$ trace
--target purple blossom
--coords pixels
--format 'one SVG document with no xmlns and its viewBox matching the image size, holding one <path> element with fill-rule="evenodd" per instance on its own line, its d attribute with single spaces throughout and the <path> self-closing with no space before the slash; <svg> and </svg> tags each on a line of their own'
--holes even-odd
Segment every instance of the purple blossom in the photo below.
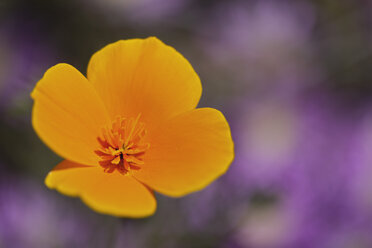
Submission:
<svg viewBox="0 0 372 248">
<path fill-rule="evenodd" d="M 263 189 L 276 193 L 278 201 L 269 208 L 258 214 L 253 213 L 246 218 L 236 236 L 239 244 L 262 248 L 281 247 L 285 248 L 300 247 L 309 248 L 372 247 L 372 237 L 368 234 L 372 232 L 372 213 L 367 206 L 371 203 L 369 194 L 371 173 L 368 148 L 371 142 L 370 129 L 366 123 L 370 123 L 370 114 L 363 108 L 338 104 L 330 95 L 320 94 L 309 97 L 304 96 L 292 102 L 296 104 L 269 102 L 269 108 L 265 102 L 250 112 L 249 120 L 257 118 L 261 125 L 248 125 L 244 132 L 253 134 L 244 137 L 253 140 L 240 142 L 241 147 L 240 154 L 246 149 L 246 153 L 237 161 L 235 175 L 243 173 L 249 183 L 250 190 Z M 268 238 L 258 238 L 268 235 L 272 238 L 271 242 Z M 269 117 L 260 117 L 262 111 Z M 254 142 L 260 148 L 254 147 Z M 264 151 L 257 152 L 257 148 Z"/>
<path fill-rule="evenodd" d="M 248 90 L 247 85 L 260 88 L 273 87 L 280 89 L 284 84 L 287 90 L 293 91 L 303 85 L 312 84 L 320 75 L 320 70 L 311 63 L 313 59 L 312 46 L 308 43 L 315 21 L 315 16 L 313 8 L 310 4 L 298 3 L 284 1 L 279 3 L 275 1 L 258 1 L 254 3 L 245 2 L 237 3 L 226 1 L 218 5 L 212 12 L 205 24 L 201 26 L 199 34 L 202 45 L 213 63 L 227 71 Z"/>
<path fill-rule="evenodd" d="M 81 247 L 90 242 L 93 237 L 102 237 L 102 233 L 94 233 L 92 223 L 94 227 L 94 220 L 89 220 L 89 214 L 80 212 L 59 199 L 57 199 L 42 185 L 21 177 L 5 176 L 3 172 L 0 185 L 0 245 L 6 247 Z"/>
</svg>

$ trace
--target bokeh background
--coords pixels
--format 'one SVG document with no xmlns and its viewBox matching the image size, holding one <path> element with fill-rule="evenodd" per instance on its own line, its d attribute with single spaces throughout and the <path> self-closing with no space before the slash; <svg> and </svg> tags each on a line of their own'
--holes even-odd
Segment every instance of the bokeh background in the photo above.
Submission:
<svg viewBox="0 0 372 248">
<path fill-rule="evenodd" d="M 68 247 L 189 248 L 372 248 L 372 2 L 349 0 L 260 0 L 253 1 L 223 0 L 49 0 L 0 0 L 0 247 Z M 144 38 L 150 36 L 156 36 L 182 53 L 191 63 L 201 78 L 204 90 L 200 105 L 218 108 L 225 114 L 231 126 L 236 148 L 236 157 L 228 172 L 204 190 L 179 199 L 157 195 L 158 209 L 154 216 L 144 219 L 121 219 L 95 213 L 75 198 L 66 197 L 44 187 L 43 180 L 48 171 L 61 160 L 38 139 L 30 124 L 32 104 L 29 94 L 46 69 L 59 62 L 69 63 L 85 73 L 90 56 L 108 43 L 127 38 Z"/>
</svg>

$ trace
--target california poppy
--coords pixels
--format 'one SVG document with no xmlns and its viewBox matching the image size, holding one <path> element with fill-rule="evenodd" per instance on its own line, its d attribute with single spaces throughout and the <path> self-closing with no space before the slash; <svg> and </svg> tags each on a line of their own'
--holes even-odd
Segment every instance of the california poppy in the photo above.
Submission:
<svg viewBox="0 0 372 248">
<path fill-rule="evenodd" d="M 89 206 L 99 212 L 117 216 L 142 217 L 153 214 L 156 208 L 156 203 L 153 190 L 169 196 L 178 197 L 202 189 L 227 170 L 233 158 L 233 144 L 228 123 L 219 111 L 211 108 L 196 108 L 202 92 L 200 79 L 186 59 L 174 49 L 155 38 L 139 39 L 124 40 L 108 45 L 93 55 L 88 66 L 87 78 L 69 64 L 58 64 L 49 69 L 37 84 L 31 95 L 34 100 L 32 119 L 33 126 L 40 138 L 54 151 L 65 159 L 48 174 L 45 180 L 47 186 L 69 196 L 78 196 Z"/>
</svg>

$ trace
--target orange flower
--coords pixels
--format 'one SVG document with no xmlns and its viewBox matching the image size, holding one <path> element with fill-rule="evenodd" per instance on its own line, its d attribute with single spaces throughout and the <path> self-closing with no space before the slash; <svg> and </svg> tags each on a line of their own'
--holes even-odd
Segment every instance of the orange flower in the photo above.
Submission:
<svg viewBox="0 0 372 248">
<path fill-rule="evenodd" d="M 233 145 L 228 123 L 220 112 L 211 108 L 203 108 L 195 109 L 200 98 L 202 89 L 200 79 L 186 59 L 175 50 L 154 37 L 144 39 L 134 39 L 116 42 L 105 47 L 93 55 L 88 66 L 87 79 L 69 64 L 59 64 L 49 69 L 37 84 L 31 95 L 34 100 L 32 119 L 33 126 L 40 138 L 55 152 L 66 159 L 55 167 L 46 177 L 45 182 L 48 187 L 70 196 L 78 196 L 89 206 L 99 212 L 118 216 L 141 217 L 153 214 L 156 208 L 156 202 L 152 189 L 168 196 L 178 197 L 202 189 L 226 171 L 233 158 Z"/>
</svg>

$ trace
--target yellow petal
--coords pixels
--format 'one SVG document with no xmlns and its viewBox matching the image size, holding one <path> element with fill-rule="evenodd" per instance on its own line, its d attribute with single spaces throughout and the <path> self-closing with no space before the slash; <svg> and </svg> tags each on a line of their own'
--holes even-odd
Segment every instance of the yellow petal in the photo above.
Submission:
<svg viewBox="0 0 372 248">
<path fill-rule="evenodd" d="M 147 123 L 146 128 L 150 129 L 156 126 L 160 122 L 168 119 L 176 115 L 195 108 L 201 96 L 201 84 L 199 78 L 188 61 L 172 47 L 166 45 L 156 38 L 152 37 L 145 39 L 134 39 L 121 41 L 108 45 L 93 55 L 88 66 L 88 80 L 93 83 L 105 103 L 112 118 L 118 115 L 125 117 L 137 117 L 141 112 L 141 121 Z"/>
<path fill-rule="evenodd" d="M 108 214 L 120 217 L 143 217 L 151 215 L 155 212 L 156 206 L 156 201 L 152 192 L 145 186 L 131 176 L 123 175 L 118 172 L 109 173 L 105 173 L 102 168 L 94 166 L 86 166 L 78 164 L 65 160 L 55 167 L 47 176 L 44 183 L 51 189 L 56 189 L 61 193 L 71 196 L 78 196 L 89 206 L 96 211 L 101 213 Z"/>
<path fill-rule="evenodd" d="M 176 117 L 160 127 L 156 132 L 150 134 L 150 148 L 145 154 L 144 163 L 139 171 L 134 172 L 134 176 L 140 181 L 157 191 L 170 196 L 181 196 L 191 192 L 199 190 L 206 186 L 227 170 L 234 156 L 233 143 L 230 132 L 229 126 L 223 115 L 217 110 L 209 108 L 203 108 L 190 111 Z"/>
<path fill-rule="evenodd" d="M 35 102 L 33 107 L 32 122 L 34 128 L 42 140 L 53 150 L 62 157 L 79 163 L 92 165 L 97 163 L 99 157 L 93 153 L 99 146 L 97 139 L 101 129 L 108 121 L 109 117 L 104 105 L 93 87 L 82 74 L 73 67 L 67 64 L 58 64 L 47 71 L 42 79 L 37 84 L 31 95 Z"/>
</svg>

